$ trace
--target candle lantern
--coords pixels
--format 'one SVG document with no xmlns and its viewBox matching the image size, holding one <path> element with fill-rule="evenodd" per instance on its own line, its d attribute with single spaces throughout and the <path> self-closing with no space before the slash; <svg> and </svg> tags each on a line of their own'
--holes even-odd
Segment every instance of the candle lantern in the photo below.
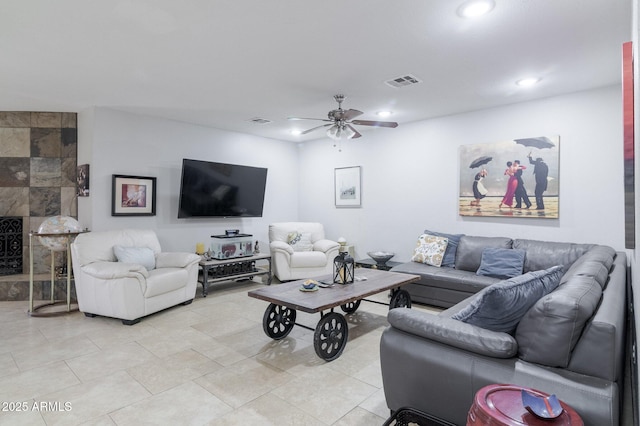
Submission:
<svg viewBox="0 0 640 426">
<path fill-rule="evenodd" d="M 334 258 L 333 267 L 333 283 L 348 284 L 354 282 L 354 259 L 349 254 L 345 252 L 341 252 Z"/>
</svg>

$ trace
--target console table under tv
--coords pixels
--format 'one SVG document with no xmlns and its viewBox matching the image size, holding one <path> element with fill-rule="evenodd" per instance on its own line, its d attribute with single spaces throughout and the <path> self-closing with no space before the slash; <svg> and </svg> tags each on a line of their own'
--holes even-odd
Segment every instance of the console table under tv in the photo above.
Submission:
<svg viewBox="0 0 640 426">
<path fill-rule="evenodd" d="M 206 297 L 208 293 L 208 285 L 212 283 L 231 280 L 250 279 L 256 276 L 264 275 L 268 275 L 268 285 L 271 285 L 272 279 L 272 273 L 271 254 L 257 254 L 250 256 L 239 257 L 220 260 L 216 259 L 202 260 L 199 262 L 202 272 L 199 282 L 201 282 L 203 287 L 203 297 Z M 256 266 L 256 262 L 265 260 L 268 264 L 268 268 Z"/>
</svg>

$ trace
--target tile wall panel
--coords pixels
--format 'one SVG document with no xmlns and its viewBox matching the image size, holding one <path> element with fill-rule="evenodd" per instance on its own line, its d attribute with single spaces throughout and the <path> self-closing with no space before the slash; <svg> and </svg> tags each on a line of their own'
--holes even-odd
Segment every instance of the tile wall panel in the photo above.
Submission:
<svg viewBox="0 0 640 426">
<path fill-rule="evenodd" d="M 56 112 L 31 112 L 31 128 L 62 128 L 62 113 Z"/>
<path fill-rule="evenodd" d="M 0 112 L 0 128 L 4 127 L 13 128 L 31 128 L 31 112 Z"/>
<path fill-rule="evenodd" d="M 11 187 L 30 187 L 30 171 L 31 167 L 30 162 L 30 158 L 26 157 L 0 157 L 0 188 Z"/>
<path fill-rule="evenodd" d="M 20 188 L 6 187 L 0 187 L 0 216 L 18 216 L 29 217 L 29 188 L 27 187 Z M 24 230 L 26 227 L 22 226 Z"/>
<path fill-rule="evenodd" d="M 61 187 L 61 160 L 59 157 L 55 158 L 31 157 L 30 162 L 30 170 L 31 174 L 30 179 L 30 187 Z"/>
<path fill-rule="evenodd" d="M 0 128 L 0 157 L 30 157 L 30 146 L 31 142 L 30 139 L 31 129 L 27 128 Z"/>
<path fill-rule="evenodd" d="M 59 158 L 61 155 L 61 129 L 39 128 L 33 128 L 31 131 L 30 143 L 31 149 L 31 157 L 48 157 Z"/>
</svg>

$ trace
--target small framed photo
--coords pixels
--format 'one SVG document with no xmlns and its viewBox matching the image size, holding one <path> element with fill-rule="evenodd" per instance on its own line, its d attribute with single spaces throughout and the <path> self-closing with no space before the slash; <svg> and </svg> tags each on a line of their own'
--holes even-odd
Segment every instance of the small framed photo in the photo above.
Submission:
<svg viewBox="0 0 640 426">
<path fill-rule="evenodd" d="M 112 216 L 155 216 L 156 212 L 156 178 L 152 177 L 117 175 L 112 175 Z"/>
<path fill-rule="evenodd" d="M 90 183 L 89 168 L 89 164 L 85 164 L 77 166 L 77 190 L 76 192 L 78 197 L 88 197 L 90 194 L 90 188 L 89 181 Z"/>
<path fill-rule="evenodd" d="M 334 174 L 335 196 L 335 203 L 336 207 L 361 207 L 361 166 L 352 166 L 354 167 L 336 168 Z"/>
</svg>

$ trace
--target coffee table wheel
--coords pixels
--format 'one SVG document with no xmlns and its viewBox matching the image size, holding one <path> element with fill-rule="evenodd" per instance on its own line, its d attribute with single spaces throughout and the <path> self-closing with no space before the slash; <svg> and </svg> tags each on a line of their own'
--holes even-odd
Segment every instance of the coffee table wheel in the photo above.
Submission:
<svg viewBox="0 0 640 426">
<path fill-rule="evenodd" d="M 347 323 L 344 317 L 336 312 L 330 312 L 322 317 L 315 328 L 314 337 L 314 347 L 317 355 L 321 358 L 327 361 L 332 361 L 340 356 L 346 344 L 348 336 L 348 328 Z"/>
<path fill-rule="evenodd" d="M 389 305 L 390 310 L 395 308 L 402 307 L 411 308 L 411 301 L 410 294 L 406 290 L 398 289 L 393 292 Z"/>
<path fill-rule="evenodd" d="M 360 304 L 361 300 L 356 300 L 358 301 L 351 302 L 341 305 L 341 309 L 346 313 L 349 314 L 355 312 L 358 308 Z"/>
<path fill-rule="evenodd" d="M 270 303 L 266 310 L 263 317 L 263 329 L 266 334 L 273 339 L 277 340 L 282 339 L 288 335 L 295 324 L 296 316 L 296 310 L 283 306 Z"/>
</svg>

